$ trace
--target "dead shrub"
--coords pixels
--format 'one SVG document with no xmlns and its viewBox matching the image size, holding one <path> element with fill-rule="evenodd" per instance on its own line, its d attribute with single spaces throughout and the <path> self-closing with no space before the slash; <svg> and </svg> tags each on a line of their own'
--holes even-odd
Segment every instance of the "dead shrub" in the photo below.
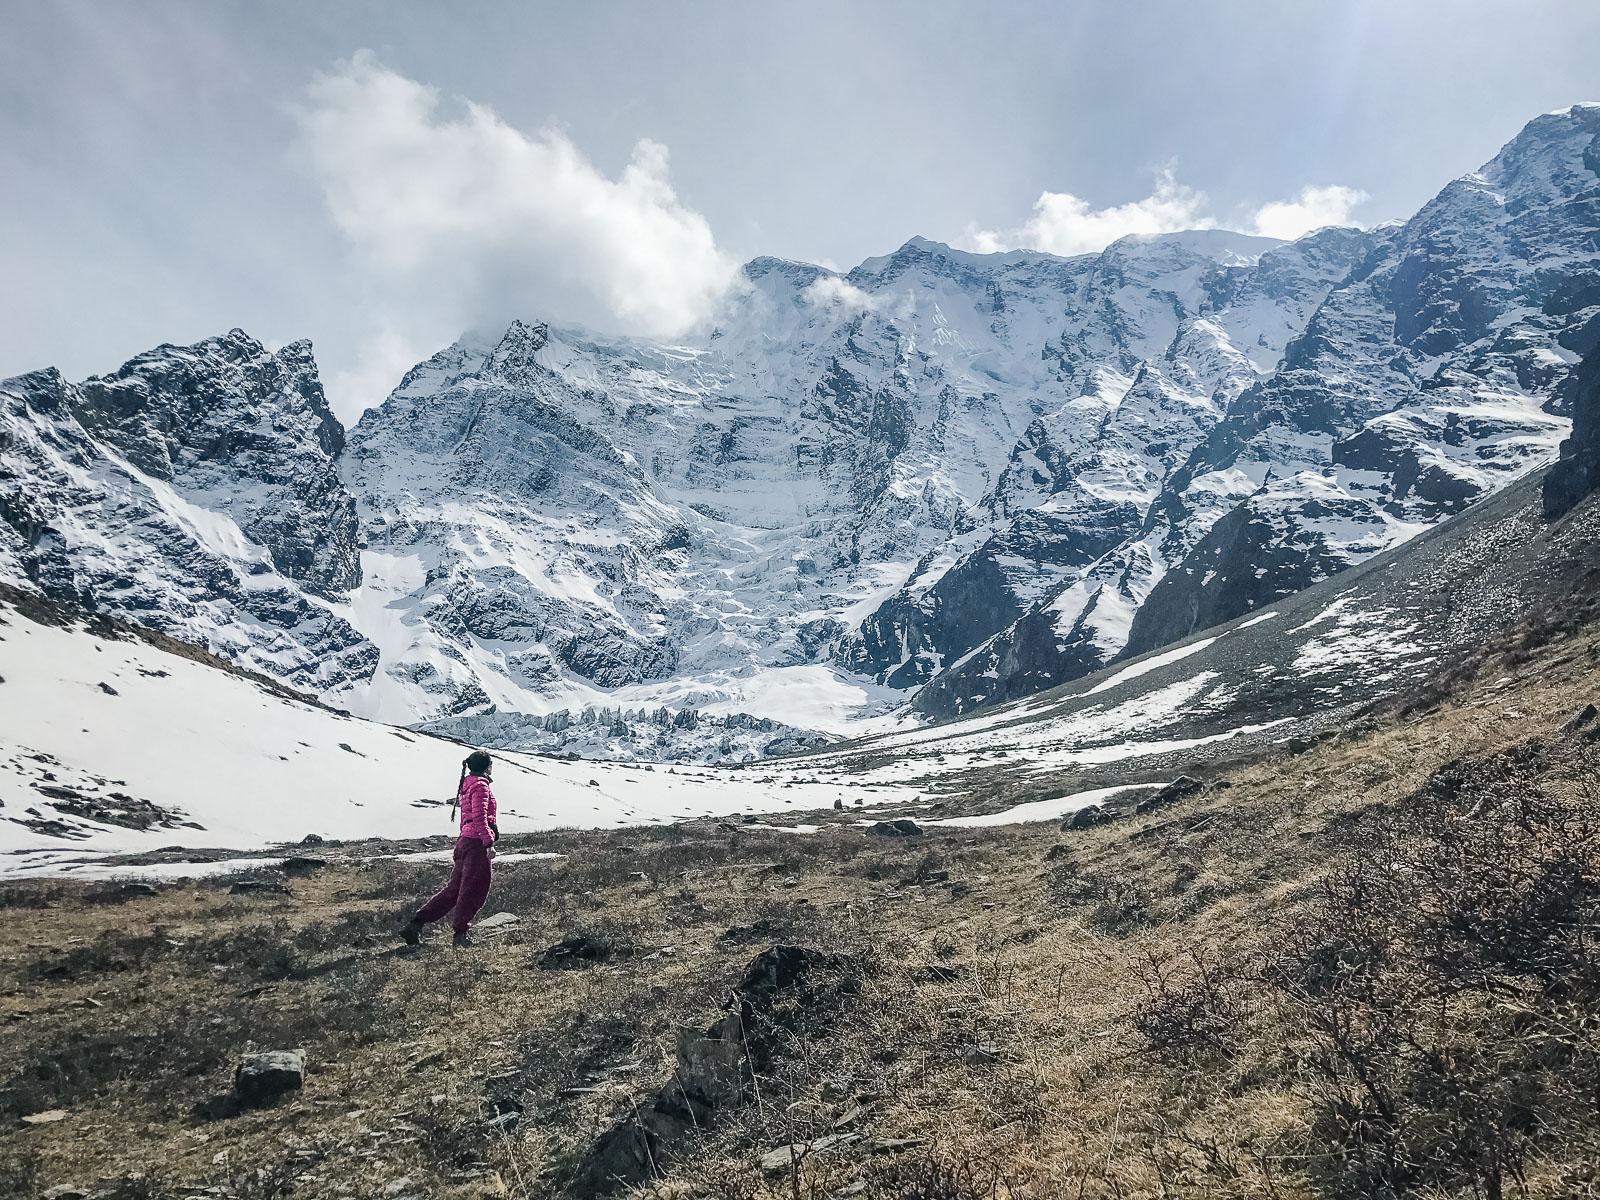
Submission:
<svg viewBox="0 0 1600 1200">
<path fill-rule="evenodd" d="M 1533 743 L 1509 754 L 1446 766 L 1396 812 L 1379 820 L 1329 875 L 1320 898 L 1267 976 L 1307 1039 L 1304 1067 L 1313 1085 L 1316 1137 L 1328 1147 L 1324 1185 L 1342 1192 L 1385 1195 L 1420 1189 L 1472 1189 L 1494 1199 L 1523 1172 L 1540 1143 L 1578 1135 L 1599 1113 L 1600 1048 L 1593 1015 L 1600 1007 L 1600 958 L 1595 939 L 1600 907 L 1600 807 L 1592 787 L 1564 787 L 1544 749 Z"/>
<path fill-rule="evenodd" d="M 1130 969 L 1145 996 L 1132 1014 L 1132 1024 L 1148 1052 L 1163 1060 L 1187 1065 L 1212 1056 L 1230 1060 L 1238 1054 L 1252 1010 L 1257 1006 L 1259 993 L 1245 967 L 1193 947 L 1185 954 L 1146 950 L 1134 956 Z"/>
</svg>

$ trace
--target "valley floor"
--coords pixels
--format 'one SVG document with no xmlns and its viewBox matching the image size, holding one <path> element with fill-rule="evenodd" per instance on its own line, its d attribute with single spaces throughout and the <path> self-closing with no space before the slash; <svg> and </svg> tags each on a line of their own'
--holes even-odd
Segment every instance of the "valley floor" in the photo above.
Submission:
<svg viewBox="0 0 1600 1200">
<path fill-rule="evenodd" d="M 542 1197 L 595 1191 L 636 1145 L 649 1151 L 630 1186 L 657 1197 L 1309 1196 L 1387 1193 L 1600 1195 L 1593 1025 L 1600 980 L 1590 940 L 1600 895 L 1600 815 L 1590 723 L 1561 727 L 1600 693 L 1600 629 L 1522 628 L 1435 681 L 1293 753 L 1280 746 L 1196 765 L 1205 789 L 1159 808 L 1074 832 L 1052 821 L 995 827 L 929 826 L 920 836 L 882 837 L 821 812 L 806 835 L 736 818 L 636 829 L 510 836 L 485 913 L 515 915 L 474 950 L 451 951 L 447 934 L 406 955 L 392 934 L 402 914 L 441 879 L 441 862 L 364 857 L 360 843 L 318 849 L 305 872 L 218 876 L 130 893 L 122 884 L 34 879 L 3 884 L 0 932 L 0 1193 L 9 1196 Z M 661 1124 L 663 1087 L 717 1069 L 696 1037 L 743 995 L 744 1047 L 733 1046 L 741 1086 L 685 1129 Z M 196 1109 L 227 1090 L 243 1053 L 303 1047 L 305 1087 L 260 1110 Z M 773 945 L 803 948 L 763 959 L 772 986 L 735 992 L 749 965 Z"/>
</svg>

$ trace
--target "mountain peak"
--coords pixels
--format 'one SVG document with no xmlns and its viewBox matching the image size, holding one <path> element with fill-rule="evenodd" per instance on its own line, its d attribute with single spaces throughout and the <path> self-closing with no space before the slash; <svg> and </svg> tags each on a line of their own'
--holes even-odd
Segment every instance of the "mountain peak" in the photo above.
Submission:
<svg viewBox="0 0 1600 1200">
<path fill-rule="evenodd" d="M 536 355 L 547 345 L 549 338 L 548 325 L 544 323 L 530 324 L 520 319 L 515 319 L 488 357 L 484 370 L 491 371 L 520 373 L 532 370 L 536 365 Z"/>
</svg>

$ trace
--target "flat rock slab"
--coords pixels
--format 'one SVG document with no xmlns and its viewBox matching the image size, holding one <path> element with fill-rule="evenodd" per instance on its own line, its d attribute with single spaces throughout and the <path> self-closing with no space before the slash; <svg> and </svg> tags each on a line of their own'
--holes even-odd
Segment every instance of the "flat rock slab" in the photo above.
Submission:
<svg viewBox="0 0 1600 1200">
<path fill-rule="evenodd" d="M 767 1152 L 760 1161 L 760 1168 L 764 1174 L 773 1175 L 789 1171 L 795 1163 L 811 1155 L 825 1151 L 835 1146 L 859 1140 L 858 1134 L 832 1134 L 807 1142 L 781 1146 Z"/>
<path fill-rule="evenodd" d="M 23 1116 L 21 1120 L 25 1123 L 34 1125 L 54 1123 L 63 1120 L 67 1115 L 66 1110 L 54 1109 Z"/>
<path fill-rule="evenodd" d="M 508 912 L 499 912 L 477 922 L 474 927 L 475 931 L 484 932 L 506 928 L 517 924 L 522 920 L 518 915 Z"/>
</svg>

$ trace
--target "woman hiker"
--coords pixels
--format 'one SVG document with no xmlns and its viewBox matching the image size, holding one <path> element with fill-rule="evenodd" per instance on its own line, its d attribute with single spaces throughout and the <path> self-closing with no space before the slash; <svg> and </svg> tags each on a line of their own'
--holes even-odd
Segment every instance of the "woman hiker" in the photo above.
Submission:
<svg viewBox="0 0 1600 1200">
<path fill-rule="evenodd" d="M 454 945 L 458 947 L 476 945 L 469 933 L 469 925 L 484 903 L 490 887 L 493 844 L 498 838 L 496 801 L 490 787 L 492 760 L 489 754 L 477 749 L 464 760 L 456 799 L 461 813 L 460 835 L 454 850 L 452 872 L 446 885 L 420 908 L 399 934 L 408 945 L 420 944 L 422 927 L 453 911 Z"/>
</svg>

